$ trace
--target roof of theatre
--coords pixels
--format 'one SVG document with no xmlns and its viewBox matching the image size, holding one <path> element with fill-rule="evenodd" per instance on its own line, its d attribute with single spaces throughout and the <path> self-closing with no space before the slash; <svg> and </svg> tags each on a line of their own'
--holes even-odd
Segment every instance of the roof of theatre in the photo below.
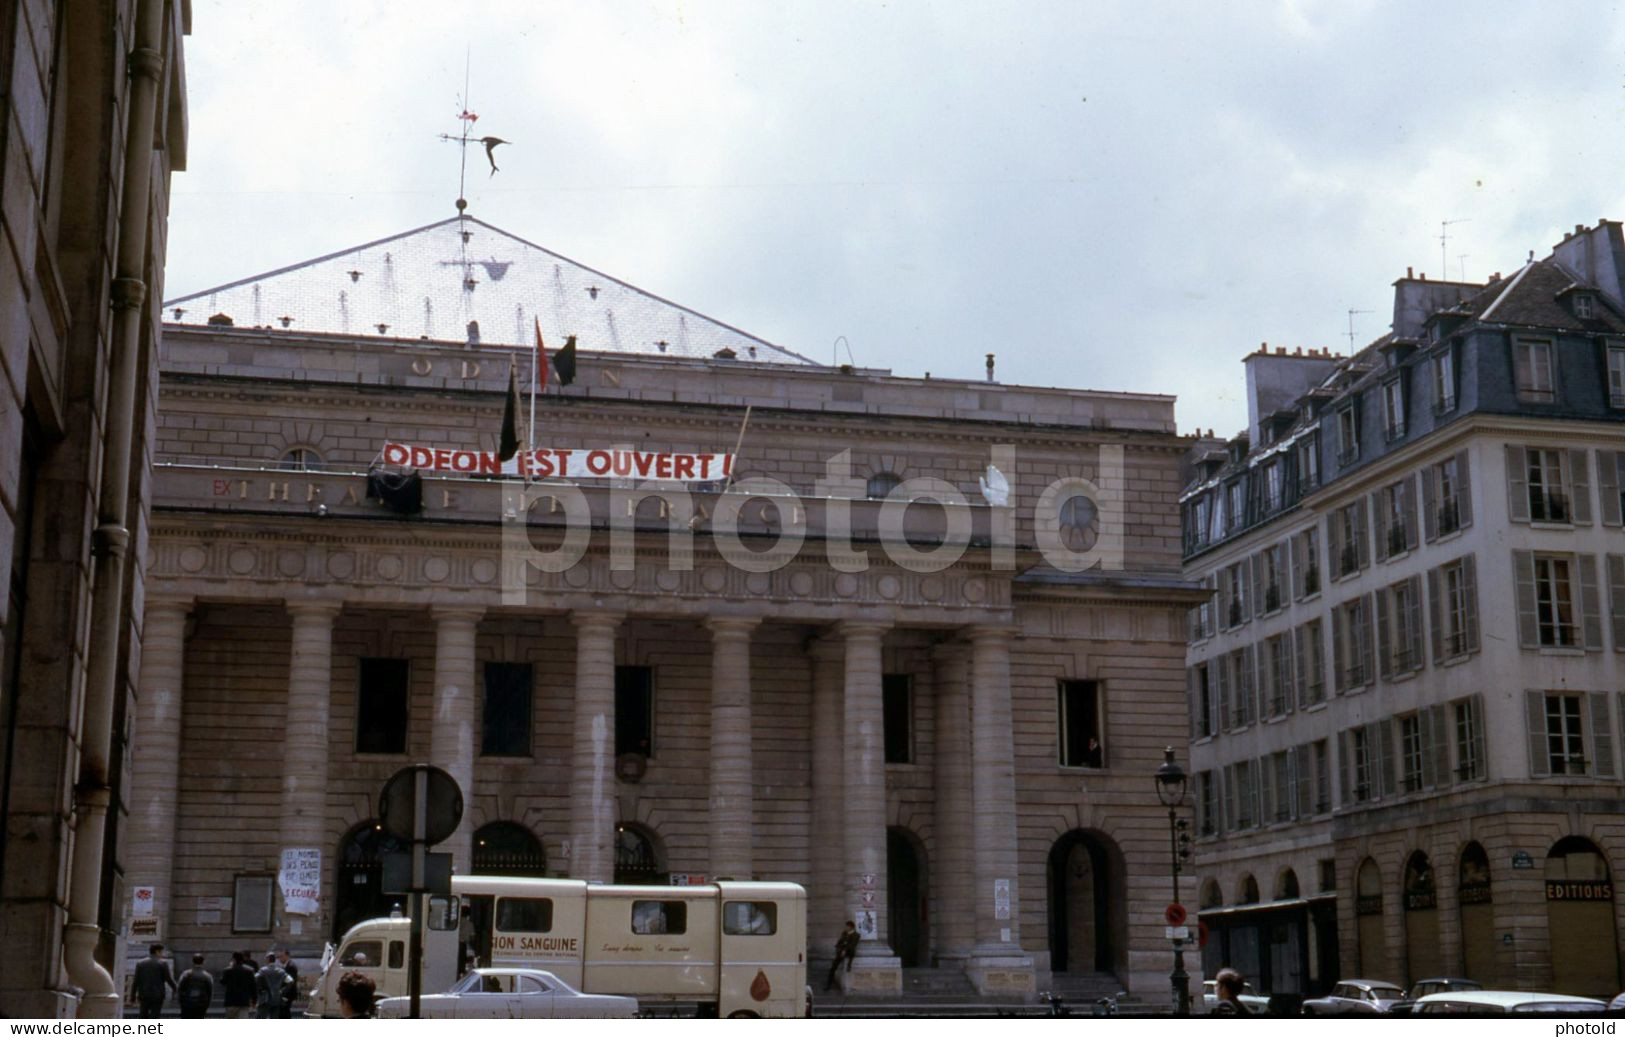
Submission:
<svg viewBox="0 0 1625 1037">
<path fill-rule="evenodd" d="M 167 301 L 164 316 L 170 323 L 202 325 L 214 323 L 309 332 L 477 342 L 489 345 L 530 345 L 534 340 L 533 322 L 538 322 L 550 350 L 556 350 L 572 334 L 583 351 L 684 358 L 736 357 L 743 361 L 821 366 L 801 355 L 583 265 L 465 214 L 383 239 Z"/>
</svg>

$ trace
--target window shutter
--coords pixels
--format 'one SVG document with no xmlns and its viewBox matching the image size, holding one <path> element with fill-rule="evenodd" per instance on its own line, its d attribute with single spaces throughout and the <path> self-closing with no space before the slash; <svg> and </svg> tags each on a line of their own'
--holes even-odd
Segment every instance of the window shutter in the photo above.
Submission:
<svg viewBox="0 0 1625 1037">
<path fill-rule="evenodd" d="M 1464 602 L 1464 612 L 1463 632 L 1465 645 L 1467 652 L 1476 652 L 1479 648 L 1479 627 L 1476 600 L 1476 555 L 1468 554 L 1462 560 L 1462 594 Z"/>
<path fill-rule="evenodd" d="M 1419 543 L 1415 482 L 1413 478 L 1407 477 L 1402 484 L 1401 514 L 1405 525 L 1405 542 L 1407 551 L 1415 549 Z"/>
<path fill-rule="evenodd" d="M 1469 459 L 1468 451 L 1463 450 L 1456 455 L 1457 479 L 1457 507 L 1458 523 L 1461 528 L 1469 526 L 1472 520 L 1472 504 Z"/>
<path fill-rule="evenodd" d="M 1187 687 L 1189 726 L 1189 737 L 1193 741 L 1199 737 L 1198 715 L 1200 707 L 1197 672 L 1196 666 L 1187 669 Z"/>
<path fill-rule="evenodd" d="M 1539 631 L 1536 607 L 1536 594 L 1533 553 L 1529 551 L 1516 551 L 1512 551 L 1520 645 L 1527 648 L 1539 648 Z"/>
<path fill-rule="evenodd" d="M 1597 559 L 1595 554 L 1577 554 L 1575 558 L 1579 573 L 1581 620 L 1585 648 L 1589 651 L 1601 651 L 1604 647 L 1602 632 L 1602 619 L 1597 572 Z"/>
<path fill-rule="evenodd" d="M 1476 777 L 1483 778 L 1488 777 L 1489 767 L 1484 727 L 1484 700 L 1482 695 L 1473 695 L 1471 699 L 1472 705 L 1470 729 L 1470 736 L 1474 749 L 1474 758 L 1478 761 L 1479 771 Z"/>
<path fill-rule="evenodd" d="M 1249 580 L 1248 602 L 1244 613 L 1254 616 L 1264 614 L 1264 603 L 1261 591 L 1261 571 L 1263 567 L 1263 559 L 1261 554 L 1254 554 L 1249 558 L 1245 567 Z"/>
<path fill-rule="evenodd" d="M 1242 673 L 1240 679 L 1238 693 L 1243 725 L 1252 723 L 1256 716 L 1256 659 L 1257 653 L 1255 644 L 1249 644 L 1243 650 L 1241 656 Z"/>
<path fill-rule="evenodd" d="M 1235 788 L 1234 765 L 1224 767 L 1223 795 L 1222 826 L 1224 830 L 1235 830 Z"/>
<path fill-rule="evenodd" d="M 1346 806 L 1356 801 L 1354 791 L 1352 768 L 1352 748 L 1353 732 L 1345 729 L 1337 740 L 1342 803 Z"/>
<path fill-rule="evenodd" d="M 1425 708 L 1418 711 L 1416 715 L 1418 729 L 1420 756 L 1418 776 L 1422 790 L 1436 787 L 1437 773 L 1435 757 L 1433 751 L 1434 738 L 1432 712 Z"/>
<path fill-rule="evenodd" d="M 1312 792 L 1313 764 L 1312 751 L 1309 745 L 1298 746 L 1294 751 L 1295 768 L 1294 773 L 1295 783 L 1294 792 L 1295 810 L 1297 818 L 1307 818 L 1313 815 Z"/>
<path fill-rule="evenodd" d="M 1378 662 L 1382 678 L 1386 680 L 1392 678 L 1394 641 L 1390 626 L 1390 591 L 1385 588 L 1375 592 L 1377 645 Z"/>
<path fill-rule="evenodd" d="M 1265 766 L 1268 762 L 1268 757 L 1262 757 L 1253 762 L 1253 769 L 1251 785 L 1253 813 L 1255 827 L 1263 827 L 1266 817 L 1264 810 L 1264 778 Z"/>
<path fill-rule="evenodd" d="M 1428 710 L 1430 721 L 1432 743 L 1429 750 L 1433 760 L 1434 786 L 1441 788 L 1448 787 L 1452 782 L 1453 778 L 1450 766 L 1450 749 L 1453 731 L 1449 712 L 1444 705 L 1435 705 Z"/>
<path fill-rule="evenodd" d="M 1407 634 L 1407 642 L 1414 654 L 1411 664 L 1412 669 L 1420 669 L 1425 665 L 1426 659 L 1423 643 L 1423 633 L 1421 613 L 1422 605 L 1422 576 L 1414 575 L 1407 581 L 1409 590 L 1405 614 L 1401 617 Z"/>
<path fill-rule="evenodd" d="M 1544 693 L 1539 691 L 1526 691 L 1526 713 L 1530 771 L 1531 777 L 1546 777 L 1550 775 L 1550 761 L 1548 753 L 1546 725 L 1546 705 Z"/>
<path fill-rule="evenodd" d="M 1508 498 L 1509 516 L 1512 521 L 1526 522 L 1530 521 L 1528 486 L 1527 480 L 1528 476 L 1526 451 L 1523 447 L 1510 445 L 1505 448 L 1508 484 Z"/>
<path fill-rule="evenodd" d="M 1300 600 L 1303 596 L 1303 577 L 1304 573 L 1301 552 L 1300 535 L 1294 534 L 1288 538 L 1287 547 L 1287 559 L 1291 572 L 1290 580 L 1291 594 L 1293 600 Z"/>
<path fill-rule="evenodd" d="M 1431 543 L 1437 536 L 1437 509 L 1438 505 L 1436 484 L 1438 465 L 1428 467 L 1421 472 L 1423 533 L 1424 541 Z"/>
<path fill-rule="evenodd" d="M 1427 571 L 1427 589 L 1431 651 L 1434 664 L 1439 665 L 1443 660 L 1443 618 L 1445 614 L 1445 607 L 1441 599 L 1442 589 L 1441 569 L 1435 568 Z"/>
<path fill-rule="evenodd" d="M 1389 557 L 1389 509 L 1383 500 L 1386 495 L 1383 491 L 1379 491 L 1369 496 L 1370 509 L 1373 516 L 1372 526 L 1376 544 L 1376 556 L 1380 561 Z M 1364 513 L 1365 509 L 1363 505 L 1360 510 Z"/>
<path fill-rule="evenodd" d="M 1618 452 L 1599 450 L 1597 454 L 1597 465 L 1598 485 L 1601 508 L 1601 521 L 1603 525 L 1617 527 L 1622 525 L 1622 513 L 1619 481 Z"/>
<path fill-rule="evenodd" d="M 1229 655 L 1215 658 L 1211 673 L 1216 677 L 1220 718 L 1220 724 L 1215 728 L 1215 732 L 1231 730 L 1233 726 L 1230 703 L 1231 697 L 1231 665 Z"/>
<path fill-rule="evenodd" d="M 1592 514 L 1588 456 L 1588 451 L 1582 449 L 1568 450 L 1570 477 L 1571 509 L 1574 524 L 1579 525 L 1592 525 Z"/>
<path fill-rule="evenodd" d="M 1625 651 L 1625 556 L 1608 553 L 1605 557 L 1609 587 L 1609 607 L 1612 642 L 1614 651 L 1618 652 Z"/>
<path fill-rule="evenodd" d="M 1343 545 L 1342 530 L 1342 523 L 1339 516 L 1340 512 L 1334 512 L 1327 516 L 1326 525 L 1326 540 L 1328 547 L 1329 567 L 1322 581 L 1323 585 L 1333 576 L 1342 571 L 1341 562 Z"/>
<path fill-rule="evenodd" d="M 1361 498 L 1355 502 L 1354 506 L 1356 519 L 1355 526 L 1355 534 L 1357 539 L 1356 552 L 1358 567 L 1363 570 L 1369 565 L 1370 557 L 1368 527 L 1368 516 L 1365 499 Z"/>
<path fill-rule="evenodd" d="M 1335 692 L 1341 693 L 1346 687 L 1346 664 L 1344 646 L 1345 611 L 1340 605 L 1331 611 L 1334 673 L 1333 687 Z"/>
<path fill-rule="evenodd" d="M 1361 611 L 1361 620 L 1356 632 L 1362 677 L 1365 683 L 1370 683 L 1374 669 L 1374 641 L 1372 628 L 1373 618 L 1373 610 L 1371 606 L 1371 595 L 1364 598 L 1364 606 Z"/>
<path fill-rule="evenodd" d="M 1294 643 L 1294 667 L 1296 678 L 1296 696 L 1298 709 L 1306 708 L 1308 704 L 1307 697 L 1308 692 L 1307 647 L 1305 643 L 1307 636 L 1307 625 L 1302 625 L 1293 630 L 1291 637 Z"/>
<path fill-rule="evenodd" d="M 1229 568 L 1225 568 L 1217 574 L 1218 586 L 1218 597 L 1216 603 L 1218 611 L 1218 621 L 1217 625 L 1220 630 L 1228 630 L 1231 626 L 1229 611 L 1231 596 L 1231 580 Z"/>
<path fill-rule="evenodd" d="M 1290 632 L 1281 636 L 1279 643 L 1283 664 L 1277 670 L 1277 678 L 1281 683 L 1280 696 L 1283 700 L 1285 714 L 1290 715 L 1295 711 L 1296 701 L 1299 693 L 1296 688 L 1296 669 L 1294 657 L 1294 639 Z"/>
<path fill-rule="evenodd" d="M 1614 746 L 1614 727 L 1608 693 L 1595 692 L 1587 695 L 1589 716 L 1587 726 L 1591 734 L 1592 773 L 1597 777 L 1614 778 L 1618 774 Z"/>
<path fill-rule="evenodd" d="M 1394 723 L 1390 720 L 1384 720 L 1373 724 L 1372 740 L 1377 745 L 1380 759 L 1380 767 L 1382 796 L 1391 797 L 1396 794 L 1396 758 L 1394 750 Z"/>
</svg>

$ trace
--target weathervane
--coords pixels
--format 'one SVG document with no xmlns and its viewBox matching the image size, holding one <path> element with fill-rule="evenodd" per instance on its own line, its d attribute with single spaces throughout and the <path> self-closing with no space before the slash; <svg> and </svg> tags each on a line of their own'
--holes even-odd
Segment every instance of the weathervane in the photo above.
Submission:
<svg viewBox="0 0 1625 1037">
<path fill-rule="evenodd" d="M 483 145 L 491 168 L 489 176 L 493 176 L 498 170 L 494 158 L 494 149 L 498 146 L 509 142 L 499 137 L 489 135 L 475 136 L 475 125 L 480 117 L 468 105 L 468 57 L 465 51 L 465 86 L 458 116 L 461 126 L 459 135 L 439 134 L 439 139 L 458 143 L 460 156 L 459 191 L 455 205 L 459 215 L 464 214 L 468 205 L 465 194 L 467 145 L 472 142 Z"/>
</svg>

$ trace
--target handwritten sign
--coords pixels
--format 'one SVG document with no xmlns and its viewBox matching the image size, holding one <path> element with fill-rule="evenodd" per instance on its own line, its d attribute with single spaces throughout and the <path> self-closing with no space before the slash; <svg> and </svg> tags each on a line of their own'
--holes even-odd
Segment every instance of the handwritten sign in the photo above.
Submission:
<svg viewBox="0 0 1625 1037">
<path fill-rule="evenodd" d="M 155 887 L 149 886 L 137 886 L 133 888 L 132 899 L 132 916 L 139 918 L 151 917 L 154 913 Z"/>
<path fill-rule="evenodd" d="M 289 915 L 313 915 L 318 913 L 320 908 L 321 864 L 321 850 L 313 848 L 285 848 L 282 852 L 279 884 L 284 900 L 284 909 Z"/>
<path fill-rule="evenodd" d="M 511 460 L 503 463 L 493 451 L 429 447 L 386 441 L 380 456 L 385 464 L 428 471 L 470 475 L 508 475 L 529 478 L 604 479 L 613 478 L 688 482 L 722 480 L 732 475 L 732 454 L 645 451 L 608 448 L 539 448 L 521 451 Z"/>
</svg>

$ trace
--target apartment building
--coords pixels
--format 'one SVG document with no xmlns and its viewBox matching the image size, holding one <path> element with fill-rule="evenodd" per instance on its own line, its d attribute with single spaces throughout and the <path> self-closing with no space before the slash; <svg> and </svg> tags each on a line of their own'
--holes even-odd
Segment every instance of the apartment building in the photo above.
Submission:
<svg viewBox="0 0 1625 1037">
<path fill-rule="evenodd" d="M 1205 582 L 1214 596 L 1191 613 L 1188 652 L 1200 915 L 1208 931 L 1203 971 L 1234 964 L 1264 992 L 1311 995 L 1350 975 L 1407 983 L 1433 975 L 1466 975 L 1492 986 L 1610 995 L 1619 991 L 1619 916 L 1611 876 L 1625 852 L 1619 726 L 1625 719 L 1625 560 L 1621 492 L 1625 447 L 1625 240 L 1616 221 L 1569 233 L 1550 255 L 1483 284 L 1432 281 L 1410 274 L 1396 282 L 1392 331 L 1350 356 L 1263 349 L 1246 358 L 1250 428 L 1231 441 L 1200 440 L 1181 505 L 1186 578 Z"/>
</svg>

